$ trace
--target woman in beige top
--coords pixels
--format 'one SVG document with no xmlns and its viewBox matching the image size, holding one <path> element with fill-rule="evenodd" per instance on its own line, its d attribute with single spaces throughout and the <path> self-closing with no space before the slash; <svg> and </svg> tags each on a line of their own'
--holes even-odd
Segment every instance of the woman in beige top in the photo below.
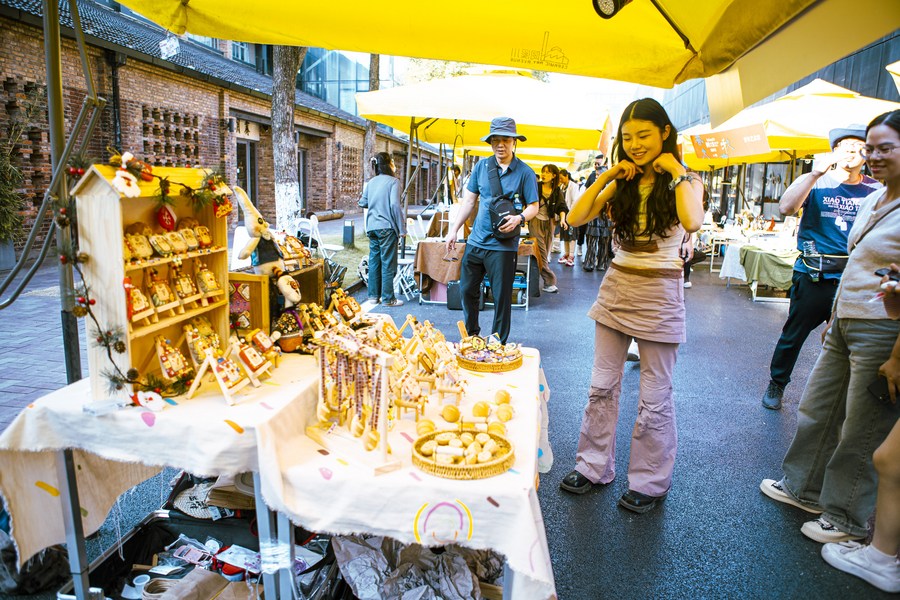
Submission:
<svg viewBox="0 0 900 600">
<path fill-rule="evenodd" d="M 684 234 L 699 229 L 703 219 L 701 182 L 682 166 L 676 145 L 677 133 L 663 107 L 653 99 L 641 99 L 629 105 L 622 116 L 612 152 L 617 164 L 599 176 L 572 207 L 567 220 L 575 226 L 589 222 L 609 205 L 614 238 L 619 248 L 600 287 L 598 297 L 588 314 L 595 322 L 595 349 L 590 391 L 579 438 L 575 469 L 561 481 L 561 489 L 575 493 L 588 492 L 593 484 L 609 484 L 615 476 L 615 439 L 621 381 L 629 343 L 635 338 L 640 349 L 640 383 L 638 416 L 632 437 L 627 489 L 618 504 L 639 514 L 651 509 L 667 494 L 671 484 L 677 441 L 672 378 L 679 344 L 685 341 L 683 278 L 683 262 L 679 254 Z"/>
</svg>

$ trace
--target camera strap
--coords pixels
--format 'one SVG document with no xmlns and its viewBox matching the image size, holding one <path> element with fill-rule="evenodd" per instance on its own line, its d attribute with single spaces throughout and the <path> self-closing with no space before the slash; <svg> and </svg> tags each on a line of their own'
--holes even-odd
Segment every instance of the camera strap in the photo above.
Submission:
<svg viewBox="0 0 900 600">
<path fill-rule="evenodd" d="M 502 188 L 500 182 L 500 168 L 496 157 L 491 157 L 492 165 L 489 165 L 488 170 L 489 183 L 490 183 L 493 199 L 496 199 L 503 195 Z"/>
</svg>

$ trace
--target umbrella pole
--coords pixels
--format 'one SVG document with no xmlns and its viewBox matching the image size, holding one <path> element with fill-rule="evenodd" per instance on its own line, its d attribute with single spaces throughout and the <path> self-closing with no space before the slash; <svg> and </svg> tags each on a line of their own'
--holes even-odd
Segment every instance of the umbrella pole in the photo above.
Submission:
<svg viewBox="0 0 900 600">
<path fill-rule="evenodd" d="M 413 136 L 417 127 L 414 115 L 410 120 L 410 129 L 408 143 L 406 167 L 406 184 L 402 200 L 403 204 L 402 208 L 402 212 L 404 220 L 408 218 L 408 194 L 412 172 L 412 144 Z M 405 236 L 403 236 L 400 243 L 401 253 L 401 258 L 405 258 Z"/>
</svg>

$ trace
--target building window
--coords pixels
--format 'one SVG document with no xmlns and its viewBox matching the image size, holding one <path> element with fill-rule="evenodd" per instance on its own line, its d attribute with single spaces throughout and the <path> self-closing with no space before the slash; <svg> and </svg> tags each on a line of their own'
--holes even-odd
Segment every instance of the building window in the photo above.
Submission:
<svg viewBox="0 0 900 600">
<path fill-rule="evenodd" d="M 233 60 L 254 65 L 256 64 L 254 45 L 246 42 L 232 42 L 232 58 Z"/>
<path fill-rule="evenodd" d="M 188 33 L 187 38 L 192 41 L 202 45 L 213 49 L 218 50 L 218 39 L 206 36 L 200 36 Z"/>
<path fill-rule="evenodd" d="M 273 72 L 272 69 L 274 61 L 274 51 L 272 45 L 258 45 L 256 48 L 256 61 L 257 71 L 262 74 L 272 76 Z"/>
<path fill-rule="evenodd" d="M 237 185 L 244 189 L 253 201 L 257 203 L 257 143 L 248 141 L 238 141 L 236 149 L 237 151 L 236 161 L 237 169 Z"/>
</svg>

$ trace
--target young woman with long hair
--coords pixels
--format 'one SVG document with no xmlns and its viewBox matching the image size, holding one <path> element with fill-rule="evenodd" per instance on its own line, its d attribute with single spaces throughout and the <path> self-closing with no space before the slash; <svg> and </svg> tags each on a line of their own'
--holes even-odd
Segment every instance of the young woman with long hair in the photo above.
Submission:
<svg viewBox="0 0 900 600">
<path fill-rule="evenodd" d="M 703 220 L 702 199 L 703 187 L 698 177 L 688 174 L 681 162 L 676 143 L 678 134 L 662 106 L 652 98 L 631 102 L 622 115 L 613 147 L 614 167 L 600 174 L 574 205 L 567 218 L 575 226 L 587 223 L 608 208 L 613 224 L 613 235 L 619 248 L 601 284 L 598 297 L 588 314 L 595 322 L 595 346 L 589 396 L 582 423 L 574 470 L 559 484 L 563 490 L 575 493 L 588 492 L 594 484 L 608 484 L 615 478 L 615 440 L 621 382 L 629 344 L 634 338 L 639 346 L 641 371 L 637 421 L 633 430 L 627 489 L 618 502 L 622 507 L 640 513 L 650 510 L 668 493 L 672 480 L 677 441 L 672 378 L 679 344 L 685 342 L 685 316 L 683 284 L 683 262 L 679 253 L 685 233 L 699 230 Z"/>
</svg>

